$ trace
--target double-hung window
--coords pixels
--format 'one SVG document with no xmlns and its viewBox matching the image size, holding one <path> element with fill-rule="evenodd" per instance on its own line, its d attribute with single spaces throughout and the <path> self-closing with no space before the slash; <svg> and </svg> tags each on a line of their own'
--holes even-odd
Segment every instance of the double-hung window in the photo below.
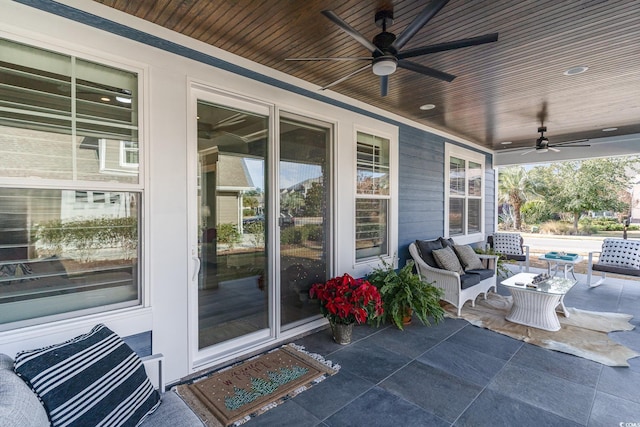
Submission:
<svg viewBox="0 0 640 427">
<path fill-rule="evenodd" d="M 138 125 L 138 72 L 96 62 L 0 38 L 0 331 L 81 315 L 141 304 L 139 254 L 141 207 L 143 188 L 138 165 L 139 132 Z"/>
<path fill-rule="evenodd" d="M 484 228 L 483 204 L 484 198 L 484 155 L 470 150 L 447 144 L 445 151 L 445 229 L 450 237 L 461 243 L 482 240 L 482 235 Z"/>
<path fill-rule="evenodd" d="M 389 216 L 391 195 L 390 188 L 390 143 L 389 139 L 357 131 L 357 167 L 356 190 L 355 225 L 356 261 L 388 255 L 389 251 Z"/>
</svg>

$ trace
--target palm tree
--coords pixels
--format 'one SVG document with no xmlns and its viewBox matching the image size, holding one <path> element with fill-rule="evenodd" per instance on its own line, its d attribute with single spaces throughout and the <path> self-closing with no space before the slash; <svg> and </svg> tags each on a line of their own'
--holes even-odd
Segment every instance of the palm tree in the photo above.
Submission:
<svg viewBox="0 0 640 427">
<path fill-rule="evenodd" d="M 522 205 L 532 196 L 536 195 L 535 187 L 535 183 L 529 179 L 526 171 L 523 167 L 515 166 L 499 170 L 498 181 L 498 201 L 501 203 L 507 203 L 512 206 L 514 213 L 514 225 L 517 230 L 520 230 L 522 225 L 521 214 Z"/>
</svg>

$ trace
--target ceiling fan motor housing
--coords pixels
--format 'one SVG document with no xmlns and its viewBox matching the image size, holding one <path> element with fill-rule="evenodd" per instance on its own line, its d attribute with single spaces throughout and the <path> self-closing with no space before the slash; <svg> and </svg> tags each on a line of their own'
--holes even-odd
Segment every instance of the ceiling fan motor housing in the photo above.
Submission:
<svg viewBox="0 0 640 427">
<path fill-rule="evenodd" d="M 386 31 L 378 34 L 373 38 L 373 44 L 377 47 L 386 55 L 396 55 L 397 51 L 391 46 L 396 39 L 395 34 Z M 380 56 L 379 52 L 373 52 L 374 58 L 376 55 Z"/>
<path fill-rule="evenodd" d="M 387 27 L 392 25 L 394 21 L 393 18 L 393 12 L 389 10 L 381 10 L 376 13 L 374 19 L 376 24 L 379 28 L 383 28 L 385 32 Z"/>
</svg>

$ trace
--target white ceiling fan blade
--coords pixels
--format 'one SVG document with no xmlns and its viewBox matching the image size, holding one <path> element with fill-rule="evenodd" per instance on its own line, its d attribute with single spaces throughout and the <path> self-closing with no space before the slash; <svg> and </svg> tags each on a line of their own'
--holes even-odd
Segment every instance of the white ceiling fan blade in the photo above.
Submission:
<svg viewBox="0 0 640 427">
<path fill-rule="evenodd" d="M 534 149 L 529 150 L 521 154 L 521 155 L 525 155 L 531 153 L 531 152 L 536 151 L 535 147 Z"/>
<path fill-rule="evenodd" d="M 587 139 L 581 139 L 583 140 L 578 140 L 568 141 L 556 143 L 552 143 L 551 146 L 568 146 L 571 144 L 576 144 L 590 141 Z M 578 146 L 591 146 L 589 145 L 575 145 Z"/>
<path fill-rule="evenodd" d="M 342 82 L 359 73 L 363 71 L 364 71 L 372 66 L 372 64 L 367 64 L 367 65 L 343 77 L 319 89 L 321 90 L 325 90 Z"/>
</svg>

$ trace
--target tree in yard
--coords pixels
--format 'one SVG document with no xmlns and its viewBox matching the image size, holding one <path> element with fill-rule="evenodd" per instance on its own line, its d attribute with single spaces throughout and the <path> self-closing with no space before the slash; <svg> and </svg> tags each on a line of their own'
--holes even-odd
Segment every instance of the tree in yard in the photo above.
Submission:
<svg viewBox="0 0 640 427">
<path fill-rule="evenodd" d="M 313 182 L 310 188 L 309 188 L 305 197 L 305 216 L 322 216 L 323 210 L 323 202 L 324 190 L 321 184 L 316 182 Z"/>
<path fill-rule="evenodd" d="M 502 203 L 507 203 L 512 206 L 514 217 L 514 227 L 519 230 L 522 228 L 522 219 L 521 210 L 524 203 L 530 198 L 536 194 L 536 185 L 534 181 L 530 180 L 526 171 L 523 167 L 516 166 L 503 169 L 499 171 L 498 180 L 498 201 Z"/>
<path fill-rule="evenodd" d="M 304 197 L 301 193 L 297 192 L 283 192 L 280 197 L 280 207 L 282 211 L 286 212 L 295 216 L 300 216 L 302 212 L 305 205 L 305 201 Z"/>
<path fill-rule="evenodd" d="M 636 169 L 638 158 L 609 158 L 605 159 L 592 159 L 579 162 L 567 162 L 554 164 L 548 168 L 550 173 L 549 186 L 547 193 L 548 198 L 558 211 L 572 214 L 574 233 L 578 232 L 578 222 L 582 214 L 591 211 L 605 211 L 624 212 L 628 210 L 628 204 L 620 196 L 633 182 L 632 178 Z"/>
</svg>

